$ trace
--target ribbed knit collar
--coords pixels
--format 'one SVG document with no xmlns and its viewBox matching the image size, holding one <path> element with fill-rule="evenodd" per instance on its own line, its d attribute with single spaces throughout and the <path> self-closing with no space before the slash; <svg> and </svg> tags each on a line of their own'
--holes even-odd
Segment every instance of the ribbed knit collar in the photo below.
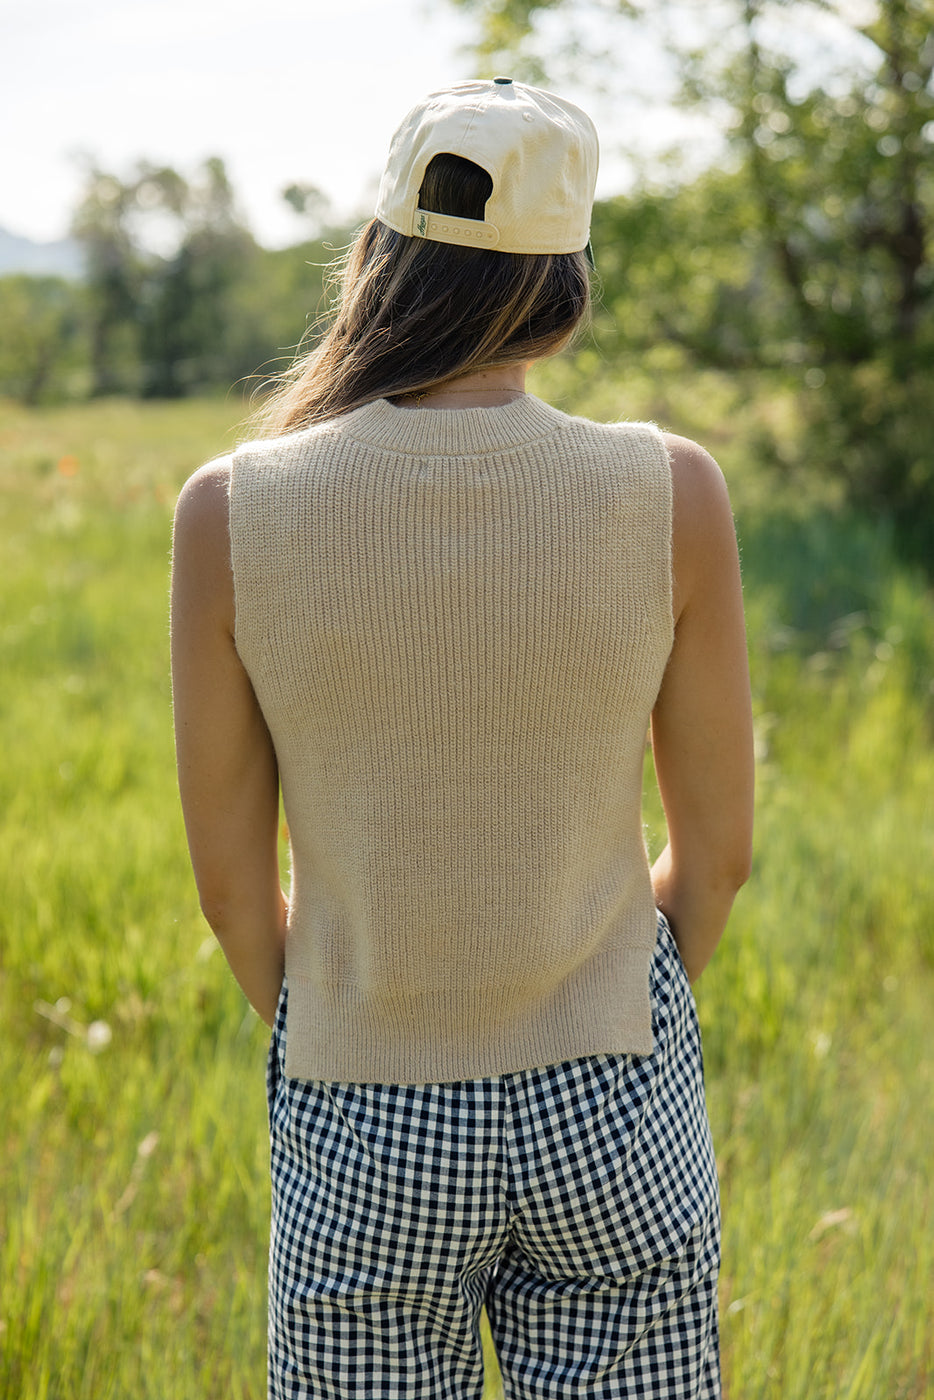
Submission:
<svg viewBox="0 0 934 1400">
<path fill-rule="evenodd" d="M 553 435 L 568 423 L 567 416 L 534 396 L 526 395 L 503 406 L 455 409 L 399 408 L 383 398 L 365 405 L 339 420 L 341 431 L 358 440 L 392 451 L 417 456 L 475 456 L 501 452 Z"/>
</svg>

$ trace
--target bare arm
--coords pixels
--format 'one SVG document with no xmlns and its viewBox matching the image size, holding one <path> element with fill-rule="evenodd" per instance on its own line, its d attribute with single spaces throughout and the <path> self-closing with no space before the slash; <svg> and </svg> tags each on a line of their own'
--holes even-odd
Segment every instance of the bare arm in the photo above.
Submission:
<svg viewBox="0 0 934 1400">
<path fill-rule="evenodd" d="M 174 708 L 179 786 L 193 868 L 203 911 L 248 999 L 267 1023 L 272 1024 L 283 974 L 286 915 L 278 868 L 278 772 L 272 743 L 251 685 L 234 646 L 234 601 L 228 525 L 228 469 L 221 462 L 204 468 L 189 480 L 180 496 L 175 514 L 171 623 Z"/>
<path fill-rule="evenodd" d="M 754 773 L 750 690 L 738 555 L 731 512 L 724 480 L 712 458 L 694 443 L 668 435 L 673 484 L 673 552 L 675 641 L 652 718 L 653 755 L 668 828 L 668 843 L 652 870 L 656 903 L 668 918 L 691 981 L 699 976 L 717 946 L 737 891 L 748 876 L 751 861 Z"/>
</svg>

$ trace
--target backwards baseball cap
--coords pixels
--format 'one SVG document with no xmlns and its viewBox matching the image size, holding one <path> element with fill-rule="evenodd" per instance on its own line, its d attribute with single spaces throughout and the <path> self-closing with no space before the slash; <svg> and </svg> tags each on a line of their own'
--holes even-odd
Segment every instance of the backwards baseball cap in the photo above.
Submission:
<svg viewBox="0 0 934 1400">
<path fill-rule="evenodd" d="M 594 124 L 581 109 L 553 94 L 502 77 L 487 81 L 465 81 L 431 94 L 410 111 L 394 135 L 379 191 L 376 218 L 401 234 L 447 243 L 517 253 L 571 253 L 587 249 L 598 160 L 598 141 Z M 494 184 L 482 220 L 459 218 L 420 209 L 418 196 L 426 170 L 435 155 L 457 154 L 485 169 Z"/>
</svg>

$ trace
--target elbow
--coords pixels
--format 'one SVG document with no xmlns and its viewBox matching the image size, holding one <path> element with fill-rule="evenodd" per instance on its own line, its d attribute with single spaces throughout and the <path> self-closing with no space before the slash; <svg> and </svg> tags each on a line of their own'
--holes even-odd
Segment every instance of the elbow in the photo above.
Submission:
<svg viewBox="0 0 934 1400">
<path fill-rule="evenodd" d="M 251 937 L 257 929 L 275 928 L 284 940 L 287 906 L 278 881 L 278 866 L 269 871 L 268 881 L 260 881 L 230 872 L 215 873 L 208 877 L 203 875 L 197 882 L 200 910 L 214 935 L 225 948 L 245 936 Z"/>
<path fill-rule="evenodd" d="M 731 819 L 724 820 L 708 828 L 706 833 L 707 859 L 715 881 L 735 894 L 750 878 L 753 862 L 753 835 L 754 825 L 751 799 L 748 808 L 734 813 Z"/>
<path fill-rule="evenodd" d="M 751 840 L 740 851 L 734 852 L 731 860 L 727 868 L 727 875 L 735 893 L 748 881 L 752 872 L 752 845 Z"/>
<path fill-rule="evenodd" d="M 705 843 L 684 861 L 684 868 L 694 871 L 694 878 L 711 890 L 727 896 L 732 899 L 750 877 L 752 866 L 752 851 L 751 840 L 740 840 L 726 844 L 712 845 Z"/>
<path fill-rule="evenodd" d="M 750 832 L 750 837 L 739 840 L 720 850 L 711 861 L 712 873 L 716 883 L 735 895 L 751 876 L 753 852 Z"/>
<path fill-rule="evenodd" d="M 212 883 L 198 882 L 199 903 L 202 915 L 215 936 L 221 939 L 225 929 L 229 926 L 234 902 L 229 891 Z"/>
</svg>

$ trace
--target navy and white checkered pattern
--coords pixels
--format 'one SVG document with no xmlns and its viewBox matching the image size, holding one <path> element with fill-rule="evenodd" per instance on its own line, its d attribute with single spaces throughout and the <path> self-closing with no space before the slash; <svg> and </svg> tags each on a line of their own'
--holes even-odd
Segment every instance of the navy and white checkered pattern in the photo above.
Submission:
<svg viewBox="0 0 934 1400">
<path fill-rule="evenodd" d="M 485 1301 L 509 1398 L 566 1400 L 570 1397 L 713 1400 L 720 1395 L 716 1291 L 719 1256 L 719 1210 L 716 1171 L 703 1093 L 701 1053 L 693 996 L 668 927 L 661 918 L 651 980 L 656 1051 L 649 1057 L 613 1054 L 462 1083 L 416 1085 L 328 1084 L 284 1078 L 285 989 L 281 999 L 269 1060 L 273 1201 L 269 1286 L 269 1395 L 276 1400 L 329 1396 L 336 1400 L 479 1400 L 484 1386 L 478 1321 Z"/>
</svg>

